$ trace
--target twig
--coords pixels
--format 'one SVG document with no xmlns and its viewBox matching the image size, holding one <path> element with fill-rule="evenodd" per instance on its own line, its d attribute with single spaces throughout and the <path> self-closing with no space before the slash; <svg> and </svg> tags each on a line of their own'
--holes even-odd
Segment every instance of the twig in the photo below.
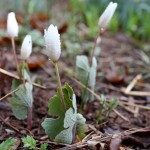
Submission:
<svg viewBox="0 0 150 150">
<path fill-rule="evenodd" d="M 5 70 L 1 68 L 0 67 L 0 72 L 6 75 L 16 79 L 20 79 L 20 77 Z M 43 86 L 33 82 L 30 83 L 37 87 L 44 89 L 48 89 L 47 88 Z M 21 80 L 22 80 L 22 79 L 21 78 Z"/>
<path fill-rule="evenodd" d="M 0 101 L 1 101 L 9 96 L 19 90 L 18 88 L 10 92 L 1 98 L 0 97 Z"/>
<path fill-rule="evenodd" d="M 3 119 L 0 115 L 0 120 L 4 122 L 3 123 L 7 125 L 9 127 L 15 131 L 20 134 L 26 135 L 26 134 L 21 132 L 16 128 L 10 124 L 10 123 L 5 121 L 5 119 Z"/>
<path fill-rule="evenodd" d="M 150 107 L 148 107 L 136 104 L 125 102 L 118 102 L 121 104 L 133 106 L 138 107 L 142 109 L 150 110 Z"/>
<path fill-rule="evenodd" d="M 139 80 L 142 78 L 142 75 L 140 74 L 136 76 L 127 87 L 124 91 L 125 94 L 128 94 L 133 88 L 138 81 Z"/>
<path fill-rule="evenodd" d="M 139 96 L 144 97 L 142 96 L 146 97 L 144 96 L 150 96 L 150 92 L 136 91 L 131 91 L 129 92 L 125 93 L 127 92 L 123 92 L 127 95 L 134 96 Z"/>
<path fill-rule="evenodd" d="M 124 120 L 128 122 L 129 122 L 129 119 L 124 116 L 118 111 L 117 111 L 114 109 L 113 111 Z"/>
</svg>

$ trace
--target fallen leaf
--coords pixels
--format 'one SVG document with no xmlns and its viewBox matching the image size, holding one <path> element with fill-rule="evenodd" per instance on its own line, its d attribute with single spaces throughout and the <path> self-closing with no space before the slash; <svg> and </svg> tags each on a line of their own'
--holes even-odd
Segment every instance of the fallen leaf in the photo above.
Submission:
<svg viewBox="0 0 150 150">
<path fill-rule="evenodd" d="M 47 62 L 45 56 L 42 54 L 36 53 L 32 53 L 31 58 L 30 56 L 28 60 L 27 64 L 28 62 L 28 67 L 31 69 L 38 69 L 39 68 Z"/>
</svg>

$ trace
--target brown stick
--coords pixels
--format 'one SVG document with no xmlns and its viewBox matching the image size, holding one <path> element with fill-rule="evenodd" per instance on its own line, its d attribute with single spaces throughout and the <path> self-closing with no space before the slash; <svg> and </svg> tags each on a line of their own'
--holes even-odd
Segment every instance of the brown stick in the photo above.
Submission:
<svg viewBox="0 0 150 150">
<path fill-rule="evenodd" d="M 20 77 L 9 72 L 1 68 L 0 67 L 0 72 L 6 75 L 16 79 L 20 79 Z M 47 88 L 43 86 L 33 82 L 30 83 L 33 84 L 35 86 L 43 89 L 47 89 Z M 22 79 L 21 78 L 21 80 L 22 80 Z"/>
<path fill-rule="evenodd" d="M 0 120 L 1 120 L 9 127 L 15 131 L 20 134 L 24 134 L 23 135 L 25 134 L 21 132 L 16 128 L 9 123 L 4 120 L 6 119 L 3 119 L 0 115 Z"/>
<path fill-rule="evenodd" d="M 7 94 L 1 98 L 0 97 L 0 101 L 1 101 L 9 96 L 19 90 L 20 89 L 16 89 L 12 91 Z"/>
<path fill-rule="evenodd" d="M 138 81 L 139 80 L 142 78 L 142 75 L 140 74 L 136 76 L 130 83 L 124 91 L 125 94 L 128 94 L 133 88 Z"/>
</svg>

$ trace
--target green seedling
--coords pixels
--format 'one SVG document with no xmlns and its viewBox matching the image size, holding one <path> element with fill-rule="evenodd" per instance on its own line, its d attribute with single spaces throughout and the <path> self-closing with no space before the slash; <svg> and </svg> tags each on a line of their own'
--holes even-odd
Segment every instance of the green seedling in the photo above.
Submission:
<svg viewBox="0 0 150 150">
<path fill-rule="evenodd" d="M 118 101 L 117 100 L 112 98 L 109 102 L 110 103 L 107 103 L 106 98 L 104 95 L 101 95 L 101 100 L 99 112 L 96 122 L 96 124 L 98 124 L 102 122 L 103 120 L 107 120 L 112 110 L 116 108 L 118 104 Z"/>
</svg>

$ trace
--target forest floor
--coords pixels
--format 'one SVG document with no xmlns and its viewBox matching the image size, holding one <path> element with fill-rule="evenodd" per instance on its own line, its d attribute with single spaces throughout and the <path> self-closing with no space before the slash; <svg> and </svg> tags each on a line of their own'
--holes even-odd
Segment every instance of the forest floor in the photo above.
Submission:
<svg viewBox="0 0 150 150">
<path fill-rule="evenodd" d="M 150 149 L 150 89 L 149 66 L 144 61 L 144 57 L 139 47 L 135 44 L 133 39 L 122 33 L 118 33 L 114 34 L 107 32 L 103 35 L 101 43 L 96 47 L 100 48 L 100 53 L 96 57 L 98 62 L 96 84 L 95 91 L 91 91 L 94 96 L 94 101 L 85 103 L 82 112 L 87 121 L 88 129 L 87 135 L 83 140 L 77 139 L 75 143 L 71 145 L 58 144 L 49 139 L 45 134 L 41 124 L 48 115 L 49 98 L 55 95 L 57 86 L 56 77 L 53 66 L 47 58 L 47 57 L 39 53 L 33 53 L 28 63 L 31 72 L 31 76 L 34 81 L 42 85 L 45 89 L 38 87 L 34 87 L 33 94 L 34 99 L 33 110 L 33 119 L 32 130 L 28 131 L 26 128 L 26 120 L 20 120 L 16 119 L 12 112 L 9 102 L 10 96 L 0 101 L 0 142 L 10 137 L 15 137 L 20 139 L 26 135 L 32 135 L 37 140 L 39 144 L 45 142 L 49 144 L 49 149 L 103 149 L 118 150 L 127 150 L 131 149 L 142 150 L 146 150 Z M 0 70 L 0 96 L 2 97 L 10 92 L 12 81 L 17 74 L 12 54 L 10 42 L 8 39 L 1 39 L 0 51 L 5 51 L 0 58 L 0 68 L 8 71 L 11 75 L 7 73 L 3 73 Z M 80 108 L 81 99 L 81 85 L 76 78 L 74 74 L 75 70 L 75 65 L 76 55 L 67 55 L 64 47 L 59 63 L 59 67 L 62 85 L 67 82 L 71 85 L 74 90 L 77 97 L 77 103 Z M 118 105 L 110 114 L 108 118 L 102 118 L 102 120 L 99 124 L 95 124 L 97 119 L 100 107 L 100 96 L 101 94 L 105 95 L 108 101 L 112 98 L 119 100 Z M 86 50 L 81 52 L 84 54 L 89 55 Z M 23 149 L 21 143 L 17 149 Z M 19 46 L 17 46 L 17 52 L 19 55 Z M 90 39 L 84 42 L 92 42 Z"/>
</svg>

